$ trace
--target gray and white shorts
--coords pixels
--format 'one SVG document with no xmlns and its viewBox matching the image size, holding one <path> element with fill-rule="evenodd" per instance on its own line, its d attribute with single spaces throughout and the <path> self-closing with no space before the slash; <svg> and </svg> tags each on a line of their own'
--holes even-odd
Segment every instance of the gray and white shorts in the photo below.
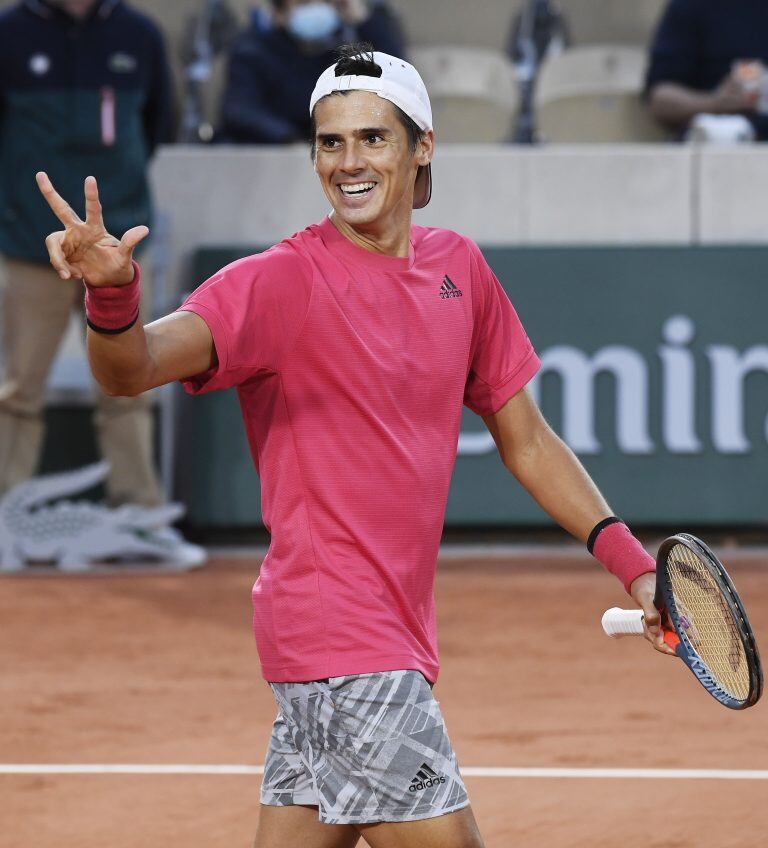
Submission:
<svg viewBox="0 0 768 848">
<path fill-rule="evenodd" d="M 425 678 L 417 671 L 407 670 L 337 677 L 306 683 L 270 683 L 279 709 L 268 748 L 260 801 L 268 806 L 317 805 L 321 822 L 328 823 L 363 823 L 408 821 L 430 818 L 461 809 L 469 802 L 439 707 Z"/>
</svg>

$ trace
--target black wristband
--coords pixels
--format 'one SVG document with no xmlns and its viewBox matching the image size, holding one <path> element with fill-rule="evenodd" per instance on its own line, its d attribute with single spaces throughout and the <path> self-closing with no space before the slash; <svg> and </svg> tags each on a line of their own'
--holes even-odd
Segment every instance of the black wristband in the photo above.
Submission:
<svg viewBox="0 0 768 848">
<path fill-rule="evenodd" d="M 121 334 L 132 328 L 136 323 L 140 313 L 137 311 L 136 315 L 131 322 L 122 328 L 110 329 L 100 327 L 94 324 L 86 317 L 87 326 L 92 330 L 100 334 L 111 335 Z"/>
<path fill-rule="evenodd" d="M 587 542 L 587 548 L 590 554 L 594 554 L 594 546 L 601 531 L 611 524 L 618 523 L 623 523 L 622 519 L 615 516 L 611 516 L 604 519 L 595 526 L 589 535 Z"/>
</svg>

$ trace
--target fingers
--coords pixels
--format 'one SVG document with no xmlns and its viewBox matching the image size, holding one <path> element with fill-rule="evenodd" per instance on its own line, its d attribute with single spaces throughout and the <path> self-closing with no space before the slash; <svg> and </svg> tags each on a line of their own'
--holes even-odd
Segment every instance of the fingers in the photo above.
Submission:
<svg viewBox="0 0 768 848">
<path fill-rule="evenodd" d="M 86 223 L 93 226 L 102 227 L 104 226 L 103 220 L 102 207 L 100 203 L 97 182 L 94 176 L 88 176 L 85 180 L 84 186 L 86 219 Z"/>
<path fill-rule="evenodd" d="M 136 247 L 149 233 L 148 227 L 141 225 L 132 228 L 125 233 L 122 238 L 119 245 L 119 250 L 125 257 L 130 257 Z"/>
<path fill-rule="evenodd" d="M 65 232 L 57 232 L 50 235 L 46 238 L 46 246 L 48 251 L 51 264 L 62 279 L 78 279 L 82 276 L 76 267 L 68 263 L 62 247 L 62 242 Z"/>
<path fill-rule="evenodd" d="M 55 190 L 48 176 L 45 172 L 38 172 L 36 175 L 36 181 L 39 189 L 48 203 L 51 209 L 62 224 L 66 226 L 72 226 L 76 224 L 81 223 L 80 219 L 69 205 Z"/>
<path fill-rule="evenodd" d="M 664 628 L 662 624 L 662 617 L 659 611 L 652 605 L 648 608 L 643 607 L 644 615 L 644 636 L 653 646 L 659 652 L 669 655 L 676 656 L 675 652 L 664 639 Z"/>
</svg>

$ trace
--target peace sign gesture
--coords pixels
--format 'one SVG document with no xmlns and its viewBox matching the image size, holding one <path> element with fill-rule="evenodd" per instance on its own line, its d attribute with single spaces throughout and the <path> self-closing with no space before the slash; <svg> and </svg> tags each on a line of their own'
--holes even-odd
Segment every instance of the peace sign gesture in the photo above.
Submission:
<svg viewBox="0 0 768 848">
<path fill-rule="evenodd" d="M 86 220 L 82 221 L 67 202 L 57 193 L 45 171 L 36 174 L 38 187 L 54 213 L 66 229 L 48 235 L 46 243 L 51 263 L 62 279 L 83 278 L 90 286 L 116 286 L 128 284 L 133 280 L 132 254 L 134 249 L 149 233 L 147 226 L 137 226 L 127 231 L 120 240 L 109 234 L 104 226 L 96 179 L 92 176 L 86 177 L 84 186 L 86 213 Z"/>
</svg>

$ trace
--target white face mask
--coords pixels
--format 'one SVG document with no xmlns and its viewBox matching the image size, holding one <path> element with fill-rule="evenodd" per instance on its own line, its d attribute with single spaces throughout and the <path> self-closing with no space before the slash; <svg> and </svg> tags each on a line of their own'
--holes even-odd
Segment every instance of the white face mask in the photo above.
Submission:
<svg viewBox="0 0 768 848">
<path fill-rule="evenodd" d="M 290 13 L 287 23 L 287 29 L 294 37 L 302 41 L 313 42 L 323 41 L 329 38 L 338 28 L 341 21 L 338 13 L 335 7 L 328 3 L 320 1 L 299 6 Z"/>
</svg>

